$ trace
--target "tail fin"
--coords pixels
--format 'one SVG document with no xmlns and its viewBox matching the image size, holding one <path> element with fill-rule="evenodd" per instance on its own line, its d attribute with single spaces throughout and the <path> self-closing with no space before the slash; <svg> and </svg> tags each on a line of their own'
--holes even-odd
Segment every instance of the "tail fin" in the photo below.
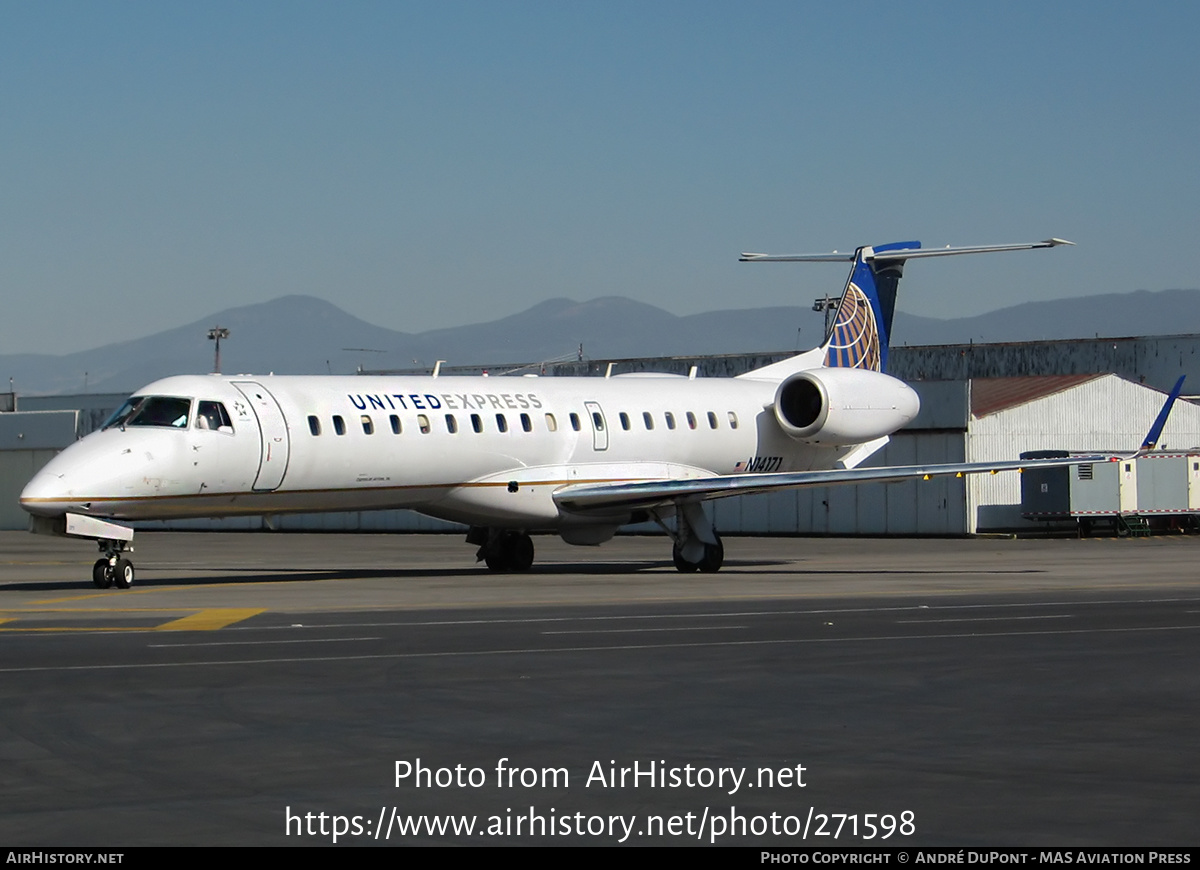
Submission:
<svg viewBox="0 0 1200 870">
<path fill-rule="evenodd" d="M 890 251 L 920 249 L 920 242 L 913 241 L 859 249 L 855 253 L 852 269 L 836 312 L 836 317 L 822 346 L 825 367 L 863 368 L 881 372 L 885 371 L 898 285 L 903 272 L 905 259 L 885 259 L 877 255 Z"/>
<path fill-rule="evenodd" d="M 774 256 L 765 254 L 743 253 L 740 259 L 744 262 L 852 262 L 851 272 L 837 309 L 837 315 L 820 349 L 824 352 L 823 363 L 824 367 L 844 367 L 886 371 L 889 342 L 895 308 L 897 290 L 906 260 L 962 254 L 1034 249 L 1074 244 L 1061 239 L 1052 238 L 1041 242 L 1021 244 L 921 249 L 920 242 L 915 241 L 857 248 L 853 255 L 835 253 Z"/>
<path fill-rule="evenodd" d="M 1173 405 L 1181 393 L 1186 375 L 1179 378 L 1169 395 L 1141 446 L 1140 451 L 1151 451 L 1157 446 Z"/>
</svg>

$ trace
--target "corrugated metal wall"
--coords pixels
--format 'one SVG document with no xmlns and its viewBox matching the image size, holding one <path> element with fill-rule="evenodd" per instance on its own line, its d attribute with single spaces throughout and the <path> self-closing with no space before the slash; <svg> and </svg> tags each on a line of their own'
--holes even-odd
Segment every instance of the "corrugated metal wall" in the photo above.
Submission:
<svg viewBox="0 0 1200 870">
<path fill-rule="evenodd" d="M 966 461 L 982 462 L 1013 458 L 1025 451 L 1055 449 L 1078 451 L 1136 451 L 1165 399 L 1161 393 L 1111 375 L 1050 396 L 971 421 L 967 438 Z M 1016 474 L 974 475 L 968 484 L 968 532 L 1032 527 L 1020 517 L 1020 483 Z M 1200 408 L 1188 403 L 1177 403 L 1163 436 L 1162 443 L 1180 449 L 1200 444 Z"/>
<path fill-rule="evenodd" d="M 1128 338 L 1088 339 L 1061 341 L 906 347 L 892 347 L 889 358 L 891 373 L 906 381 L 929 380 L 962 380 L 978 378 L 1104 373 L 1115 373 L 1128 380 L 1168 391 L 1181 374 L 1188 374 L 1189 392 L 1200 393 L 1200 334 Z"/>
<path fill-rule="evenodd" d="M 23 488 L 35 474 L 58 453 L 58 449 L 7 450 L 0 451 L 0 529 L 8 529 L 19 530 L 28 528 L 28 515 L 20 506 L 18 499 Z"/>
<path fill-rule="evenodd" d="M 63 448 L 75 441 L 78 415 L 75 410 L 0 413 L 0 529 L 25 529 L 28 524 L 28 516 L 20 507 L 18 499 L 21 491 L 38 470 Z"/>
</svg>

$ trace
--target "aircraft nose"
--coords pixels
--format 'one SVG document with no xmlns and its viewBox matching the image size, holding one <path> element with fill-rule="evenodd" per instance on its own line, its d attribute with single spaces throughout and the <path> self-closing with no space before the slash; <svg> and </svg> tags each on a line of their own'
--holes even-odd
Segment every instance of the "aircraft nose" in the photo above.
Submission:
<svg viewBox="0 0 1200 870">
<path fill-rule="evenodd" d="M 32 514 L 44 516 L 53 516 L 64 512 L 67 499 L 67 489 L 62 475 L 43 470 L 37 473 L 24 488 L 19 499 L 22 508 Z"/>
</svg>

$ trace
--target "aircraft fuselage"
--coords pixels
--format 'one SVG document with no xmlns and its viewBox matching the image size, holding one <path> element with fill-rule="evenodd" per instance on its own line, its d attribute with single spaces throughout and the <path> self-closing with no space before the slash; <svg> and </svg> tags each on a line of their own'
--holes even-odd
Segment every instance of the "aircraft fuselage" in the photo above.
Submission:
<svg viewBox="0 0 1200 870">
<path fill-rule="evenodd" d="M 772 410 L 778 382 L 741 379 L 691 379 L 663 375 L 652 377 L 579 378 L 489 377 L 308 377 L 178 376 L 152 383 L 133 396 L 180 400 L 173 408 L 186 411 L 186 419 L 133 419 L 89 435 L 51 461 L 27 486 L 21 501 L 29 512 L 47 517 L 68 512 L 120 520 L 407 508 L 467 524 L 530 530 L 559 530 L 563 525 L 628 522 L 628 516 L 574 517 L 560 509 L 551 497 L 556 490 L 576 484 L 688 479 L 744 473 L 802 471 L 832 467 L 847 448 L 805 444 L 782 431 Z M 228 415 L 228 425 L 204 417 L 216 405 Z"/>
</svg>

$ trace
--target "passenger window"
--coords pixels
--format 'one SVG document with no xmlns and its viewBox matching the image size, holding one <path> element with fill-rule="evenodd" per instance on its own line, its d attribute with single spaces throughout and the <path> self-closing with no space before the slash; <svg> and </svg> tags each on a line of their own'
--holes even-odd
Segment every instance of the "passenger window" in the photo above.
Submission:
<svg viewBox="0 0 1200 870">
<path fill-rule="evenodd" d="M 570 422 L 572 427 L 574 431 L 580 431 L 581 426 L 580 423 L 580 419 L 577 413 L 571 412 L 569 416 Z"/>
<path fill-rule="evenodd" d="M 199 429 L 220 430 L 223 426 L 228 431 L 232 432 L 232 422 L 223 404 L 215 401 L 199 401 L 195 426 Z"/>
<path fill-rule="evenodd" d="M 424 414 L 417 415 L 419 431 L 423 434 L 430 434 L 431 428 L 428 416 Z"/>
<path fill-rule="evenodd" d="M 502 433 L 507 432 L 508 428 L 507 420 L 504 414 L 498 413 L 496 416 L 496 420 L 498 431 Z"/>
<path fill-rule="evenodd" d="M 675 418 L 672 412 L 665 412 L 664 415 L 666 423 L 668 429 L 674 430 L 676 426 L 675 425 Z"/>
<path fill-rule="evenodd" d="M 630 429 L 630 422 L 628 414 L 622 411 L 619 415 L 620 422 L 623 429 L 627 431 Z"/>
<path fill-rule="evenodd" d="M 731 429 L 738 429 L 738 419 L 736 413 L 732 411 L 728 411 L 728 416 Z"/>
<path fill-rule="evenodd" d="M 307 419 L 311 434 L 314 436 L 319 436 L 321 432 L 320 422 L 318 417 L 314 415 L 309 415 Z"/>
<path fill-rule="evenodd" d="M 526 413 L 522 413 L 520 416 L 523 431 L 528 432 L 532 432 L 532 422 L 530 416 Z"/>
<path fill-rule="evenodd" d="M 458 427 L 456 417 L 452 414 L 446 414 L 445 418 L 447 430 L 450 434 L 456 434 Z"/>
<path fill-rule="evenodd" d="M 686 414 L 687 423 L 689 428 L 693 430 L 697 428 L 697 421 L 694 413 L 689 410 Z"/>
<path fill-rule="evenodd" d="M 476 414 L 472 414 L 471 417 L 472 428 L 475 433 L 483 433 L 483 428 L 482 419 L 480 415 Z"/>
<path fill-rule="evenodd" d="M 654 429 L 654 422 L 652 414 L 649 412 L 643 412 L 643 420 L 646 430 L 649 431 Z"/>
<path fill-rule="evenodd" d="M 596 431 L 604 431 L 604 422 L 600 412 L 592 412 L 592 420 Z"/>
<path fill-rule="evenodd" d="M 361 415 L 361 423 L 364 434 L 368 435 L 372 435 L 374 431 L 373 421 L 369 415 Z"/>
<path fill-rule="evenodd" d="M 554 415 L 548 412 L 545 416 L 546 423 L 548 431 L 553 432 L 557 431 L 557 423 Z"/>
<path fill-rule="evenodd" d="M 401 434 L 402 428 L 399 416 L 394 414 L 389 417 L 393 434 L 397 435 Z"/>
<path fill-rule="evenodd" d="M 334 415 L 333 420 L 335 433 L 340 436 L 344 435 L 346 430 L 344 421 L 342 417 L 338 415 Z"/>
<path fill-rule="evenodd" d="M 718 420 L 717 416 L 713 411 L 707 412 L 707 417 L 710 428 L 714 430 L 718 428 Z"/>
</svg>

